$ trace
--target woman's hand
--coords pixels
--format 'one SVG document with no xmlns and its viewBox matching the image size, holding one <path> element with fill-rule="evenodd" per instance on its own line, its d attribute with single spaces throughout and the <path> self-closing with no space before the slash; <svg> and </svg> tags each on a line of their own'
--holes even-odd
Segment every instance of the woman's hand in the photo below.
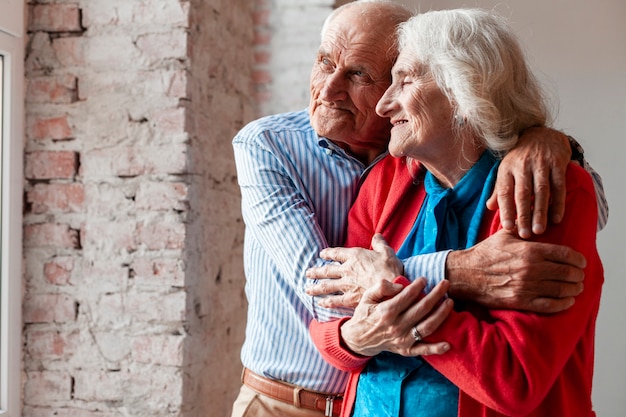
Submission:
<svg viewBox="0 0 626 417">
<path fill-rule="evenodd" d="M 372 239 L 372 250 L 360 248 L 327 248 L 320 252 L 320 257 L 326 260 L 334 261 L 334 263 L 307 270 L 306 275 L 309 279 L 324 279 L 318 283 L 307 288 L 307 294 L 313 296 L 327 296 L 319 301 L 320 306 L 328 308 L 345 307 L 355 307 L 359 302 L 365 291 L 383 280 L 391 281 L 403 273 L 403 266 L 391 247 L 387 245 L 381 234 L 375 234 Z"/>
<path fill-rule="evenodd" d="M 353 317 L 345 322 L 341 328 L 341 336 L 347 347 L 355 353 L 365 356 L 373 356 L 383 351 L 387 351 L 406 356 L 414 356 L 446 353 L 451 347 L 447 342 L 416 341 L 412 333 L 414 325 L 420 336 L 425 340 L 439 327 L 449 314 L 453 307 L 453 301 L 449 299 L 442 300 L 449 286 L 447 281 L 440 282 L 428 295 L 421 293 L 425 287 L 425 279 L 419 279 L 405 287 L 385 280 L 366 292 L 355 310 Z"/>
</svg>

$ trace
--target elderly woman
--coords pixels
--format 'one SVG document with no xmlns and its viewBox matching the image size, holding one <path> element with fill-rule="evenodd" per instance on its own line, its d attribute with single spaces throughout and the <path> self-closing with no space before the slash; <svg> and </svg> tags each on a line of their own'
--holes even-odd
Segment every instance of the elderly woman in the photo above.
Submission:
<svg viewBox="0 0 626 417">
<path fill-rule="evenodd" d="M 343 416 L 576 416 L 594 416 L 591 403 L 595 327 L 604 273 L 596 248 L 597 205 L 590 175 L 573 162 L 568 168 L 565 218 L 533 240 L 569 245 L 586 256 L 585 286 L 572 308 L 550 316 L 510 310 L 490 310 L 473 303 L 455 304 L 439 297 L 447 290 L 445 282 L 417 301 L 424 282 L 393 284 L 385 281 L 365 294 L 351 318 L 311 324 L 311 334 L 324 357 L 333 365 L 352 372 L 342 411 Z M 402 25 L 399 34 L 400 54 L 392 72 L 393 82 L 377 105 L 379 115 L 389 118 L 393 126 L 389 147 L 390 155 L 374 168 L 363 185 L 350 215 L 347 246 L 369 247 L 371 237 L 380 232 L 401 258 L 440 250 L 467 248 L 501 229 L 499 213 L 485 210 L 485 203 L 492 190 L 500 157 L 515 145 L 519 132 L 528 127 L 546 125 L 547 113 L 540 88 L 528 68 L 518 42 L 502 17 L 475 8 L 421 13 Z M 436 355 L 413 357 L 417 347 Z"/>
</svg>

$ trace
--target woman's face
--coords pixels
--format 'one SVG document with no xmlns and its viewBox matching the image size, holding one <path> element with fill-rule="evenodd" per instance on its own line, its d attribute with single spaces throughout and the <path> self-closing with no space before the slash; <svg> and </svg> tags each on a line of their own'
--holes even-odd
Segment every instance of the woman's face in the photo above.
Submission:
<svg viewBox="0 0 626 417">
<path fill-rule="evenodd" d="M 392 126 L 389 150 L 394 157 L 409 156 L 419 160 L 427 165 L 434 163 L 443 163 L 447 160 L 457 158 L 449 158 L 460 141 L 456 140 L 452 130 L 453 109 L 448 99 L 438 86 L 429 72 L 411 53 L 401 52 L 392 70 L 392 83 L 378 103 L 376 110 L 381 117 L 389 117 Z"/>
</svg>

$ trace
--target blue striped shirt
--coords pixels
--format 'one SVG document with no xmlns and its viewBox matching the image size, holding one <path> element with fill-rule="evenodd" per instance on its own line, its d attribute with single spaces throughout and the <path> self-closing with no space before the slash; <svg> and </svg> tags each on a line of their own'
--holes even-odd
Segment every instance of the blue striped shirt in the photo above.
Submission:
<svg viewBox="0 0 626 417">
<path fill-rule="evenodd" d="M 330 246 L 342 246 L 345 240 L 347 214 L 356 194 L 360 179 L 366 168 L 362 163 L 328 141 L 317 136 L 310 125 L 308 114 L 307 110 L 265 117 L 250 123 L 239 132 L 233 141 L 234 152 L 242 198 L 242 213 L 246 228 L 244 246 L 244 262 L 248 308 L 246 335 L 241 354 L 243 365 L 257 374 L 291 383 L 310 390 L 332 393 L 343 393 L 348 375 L 332 367 L 325 362 L 310 339 L 307 326 L 314 317 L 324 321 L 338 312 L 320 309 L 305 292 L 307 281 L 304 274 L 307 268 L 324 264 L 317 254 L 324 248 Z M 446 252 L 424 256 L 421 262 L 413 262 L 405 268 L 409 276 L 427 276 L 435 282 L 444 278 Z"/>
<path fill-rule="evenodd" d="M 248 305 L 246 336 L 241 355 L 243 365 L 257 374 L 290 383 L 310 390 L 338 394 L 343 393 L 348 375 L 325 363 L 310 339 L 307 327 L 313 318 L 324 320 L 346 313 L 321 308 L 305 293 L 307 269 L 325 263 L 317 256 L 321 250 L 329 246 L 342 246 L 345 240 L 347 214 L 356 194 L 361 178 L 368 168 L 328 140 L 318 137 L 310 125 L 307 110 L 269 116 L 249 123 L 234 138 L 233 145 L 242 200 L 242 214 L 246 226 L 244 246 L 244 264 Z M 411 278 L 426 276 L 430 288 L 444 278 L 447 251 L 414 257 L 403 261 L 406 275 Z M 606 202 L 598 175 L 593 171 L 600 209 L 599 227 L 606 223 Z"/>
</svg>

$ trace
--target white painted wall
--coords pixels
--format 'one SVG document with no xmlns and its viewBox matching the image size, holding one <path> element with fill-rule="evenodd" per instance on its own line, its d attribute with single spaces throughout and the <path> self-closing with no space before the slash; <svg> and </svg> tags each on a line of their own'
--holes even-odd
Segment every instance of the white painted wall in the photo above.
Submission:
<svg viewBox="0 0 626 417">
<path fill-rule="evenodd" d="M 549 89 L 555 93 L 560 103 L 555 126 L 578 139 L 585 149 L 586 157 L 602 176 L 610 207 L 609 225 L 598 236 L 599 248 L 605 267 L 605 285 L 598 326 L 594 396 L 594 405 L 599 417 L 623 417 L 626 413 L 626 310 L 623 298 L 626 294 L 626 280 L 620 260 L 626 250 L 626 193 L 622 192 L 621 183 L 626 177 L 626 142 L 623 138 L 624 128 L 620 127 L 626 120 L 626 3 L 621 0 L 550 0 L 503 1 L 483 0 L 468 1 L 458 0 L 418 1 L 397 0 L 420 10 L 476 6 L 486 8 L 493 8 L 510 19 L 527 48 L 530 59 Z M 306 47 L 295 50 L 290 60 L 299 60 L 298 71 L 286 71 L 281 74 L 276 65 L 274 92 L 288 93 L 292 100 L 275 100 L 268 113 L 304 108 L 307 104 L 309 67 L 315 51 L 316 39 L 306 42 L 300 38 L 297 42 Z"/>
</svg>

